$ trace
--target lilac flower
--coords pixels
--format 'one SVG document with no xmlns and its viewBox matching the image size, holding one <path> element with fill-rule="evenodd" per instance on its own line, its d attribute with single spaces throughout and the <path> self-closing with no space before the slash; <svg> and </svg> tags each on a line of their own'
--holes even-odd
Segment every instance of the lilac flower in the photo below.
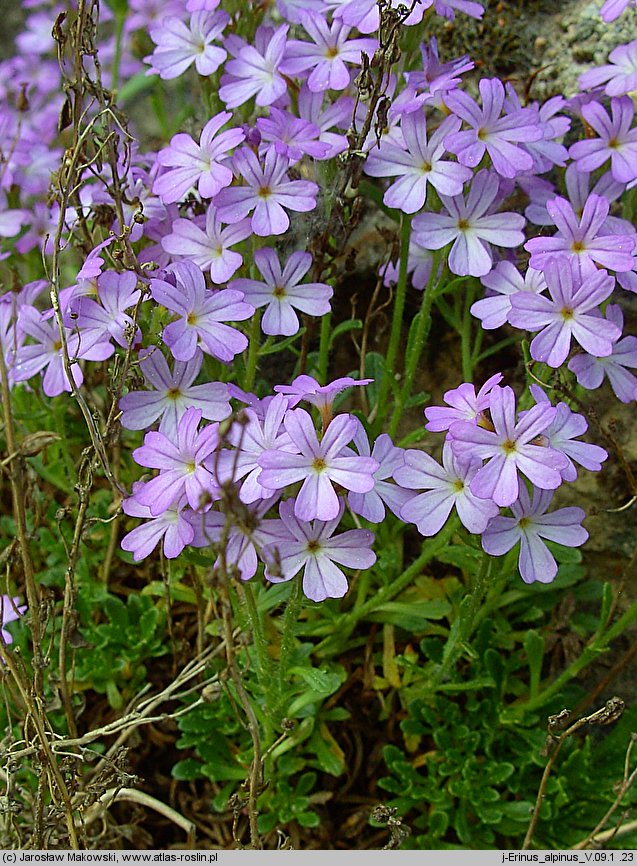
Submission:
<svg viewBox="0 0 637 866">
<path fill-rule="evenodd" d="M 165 234 L 161 241 L 163 249 L 174 256 L 187 258 L 203 270 L 209 269 L 212 282 L 216 284 L 226 283 L 243 263 L 243 256 L 229 248 L 249 237 L 252 232 L 250 219 L 245 219 L 224 228 L 215 208 L 211 203 L 208 208 L 205 219 L 205 229 L 198 220 L 178 219 L 173 222 L 170 234 Z"/>
<path fill-rule="evenodd" d="M 261 155 L 271 149 L 290 160 L 290 165 L 298 162 L 305 154 L 315 159 L 325 159 L 330 149 L 329 145 L 318 140 L 321 132 L 318 126 L 304 119 L 297 118 L 289 112 L 277 108 L 273 106 L 270 110 L 269 118 L 261 117 L 257 119 L 256 126 L 262 138 Z"/>
<path fill-rule="evenodd" d="M 233 522 L 227 531 L 224 554 L 226 567 L 232 572 L 237 571 L 240 579 L 246 581 L 253 577 L 257 570 L 259 555 L 266 564 L 270 561 L 264 550 L 269 546 L 275 546 L 284 535 L 281 530 L 281 521 L 277 519 L 265 519 L 264 516 L 276 501 L 277 497 L 272 497 L 246 510 L 247 517 L 241 523 Z M 204 514 L 189 513 L 188 518 L 195 531 L 195 537 L 191 546 L 204 547 L 218 543 L 223 539 L 228 515 L 215 511 L 210 511 Z M 213 567 L 219 569 L 221 557 L 217 557 Z"/>
<path fill-rule="evenodd" d="M 422 208 L 426 200 L 428 182 L 441 194 L 451 196 L 461 194 L 464 182 L 472 177 L 471 170 L 443 158 L 446 136 L 460 128 L 460 120 L 448 116 L 433 133 L 428 143 L 426 120 L 422 112 L 416 111 L 403 116 L 401 126 L 404 146 L 382 140 L 379 148 L 369 154 L 364 167 L 365 173 L 374 177 L 399 176 L 399 180 L 392 184 L 385 193 L 383 200 L 388 207 L 397 208 L 406 213 L 415 213 Z"/>
<path fill-rule="evenodd" d="M 342 456 L 341 452 L 352 439 L 357 429 L 358 421 L 352 416 L 344 414 L 333 419 L 319 442 L 311 417 L 305 410 L 295 409 L 287 412 L 284 419 L 284 427 L 299 453 L 287 453 L 273 450 L 265 451 L 257 460 L 263 470 L 259 478 L 259 484 L 271 490 L 280 490 L 290 484 L 304 481 L 295 503 L 295 514 L 301 520 L 330 520 L 336 516 L 339 510 L 339 499 L 332 485 L 336 483 L 348 490 L 361 493 L 369 492 L 374 486 L 373 474 L 380 466 L 373 458 L 357 456 Z"/>
<path fill-rule="evenodd" d="M 199 146 L 189 135 L 182 132 L 172 137 L 170 146 L 160 151 L 157 157 L 158 164 L 170 168 L 155 180 L 153 190 L 166 203 L 178 202 L 192 187 L 197 186 L 202 197 L 211 198 L 231 184 L 233 177 L 231 169 L 221 163 L 227 156 L 230 150 L 242 142 L 246 136 L 240 128 L 232 128 L 217 135 L 221 127 L 232 118 L 231 112 L 221 112 L 209 120 L 201 133 Z"/>
<path fill-rule="evenodd" d="M 137 275 L 129 270 L 123 273 L 108 271 L 97 277 L 97 284 L 99 303 L 87 297 L 80 297 L 71 303 L 71 315 L 75 317 L 75 324 L 82 332 L 83 338 L 88 338 L 91 343 L 106 342 L 112 338 L 125 349 L 129 344 L 129 330 L 135 342 L 141 342 L 141 332 L 138 327 L 133 334 L 133 319 L 124 312 L 138 303 L 141 293 L 137 287 Z M 72 327 L 74 323 L 69 319 L 66 324 Z"/>
<path fill-rule="evenodd" d="M 296 334 L 299 328 L 299 322 L 295 308 L 308 315 L 321 316 L 331 311 L 329 301 L 333 294 L 332 287 L 323 283 L 300 283 L 312 264 L 312 257 L 309 253 L 298 251 L 292 254 L 282 269 L 275 251 L 270 248 L 261 248 L 254 253 L 254 261 L 265 281 L 259 281 L 241 278 L 233 281 L 229 287 L 243 292 L 246 300 L 256 308 L 268 305 L 262 320 L 262 328 L 265 334 L 290 336 Z"/>
<path fill-rule="evenodd" d="M 272 490 L 261 485 L 259 478 L 263 468 L 258 463 L 259 456 L 269 450 L 293 453 L 297 450 L 289 435 L 282 426 L 284 417 L 289 407 L 288 399 L 283 395 L 278 395 L 270 401 L 261 417 L 251 408 L 242 410 L 243 418 L 232 425 L 226 437 L 227 443 L 235 448 L 220 451 L 217 457 L 216 472 L 221 482 L 244 480 L 240 489 L 240 497 L 243 502 L 248 504 L 258 500 L 271 498 Z"/>
<path fill-rule="evenodd" d="M 481 278 L 481 282 L 489 289 L 497 294 L 478 300 L 472 305 L 470 310 L 473 315 L 480 319 L 484 329 L 488 330 L 500 327 L 506 322 L 511 308 L 511 297 L 519 292 L 530 292 L 534 294 L 539 294 L 547 288 L 546 281 L 542 272 L 528 267 L 524 277 L 511 262 L 501 261 L 496 266 L 493 271 Z"/>
<path fill-rule="evenodd" d="M 303 72 L 311 71 L 307 83 L 310 90 L 314 92 L 324 91 L 329 89 L 343 90 L 350 84 L 350 73 L 345 63 L 360 65 L 362 51 L 371 57 L 378 46 L 377 39 L 363 38 L 347 40 L 352 29 L 336 18 L 330 26 L 321 14 L 311 11 L 301 13 L 301 22 L 312 42 L 293 40 L 288 41 L 285 57 L 279 68 L 283 74 L 296 76 Z"/>
<path fill-rule="evenodd" d="M 537 109 L 538 124 L 542 132 L 542 137 L 535 141 L 524 142 L 522 146 L 533 158 L 533 166 L 532 171 L 536 174 L 550 171 L 552 167 L 556 165 L 562 167 L 566 164 L 568 157 L 568 150 L 556 139 L 562 139 L 570 129 L 571 121 L 568 117 L 556 113 L 566 107 L 566 100 L 561 96 L 556 96 L 547 100 L 541 105 L 534 103 L 531 107 Z M 507 96 L 505 103 L 507 112 L 521 110 L 522 106 L 518 94 L 509 82 L 506 86 Z"/>
<path fill-rule="evenodd" d="M 557 575 L 557 564 L 553 556 L 543 542 L 543 538 L 568 547 L 576 547 L 587 541 L 588 533 L 580 524 L 585 517 L 584 511 L 578 507 L 561 508 L 549 514 L 545 514 L 552 501 L 553 493 L 545 490 L 534 490 L 532 502 L 525 487 L 521 485 L 519 499 L 510 505 L 514 518 L 496 516 L 489 524 L 482 537 L 482 547 L 489 555 L 504 555 L 520 541 L 519 568 L 522 579 L 527 583 L 537 581 L 549 584 Z"/>
<path fill-rule="evenodd" d="M 501 117 L 505 96 L 504 86 L 500 80 L 496 79 L 481 79 L 479 87 L 483 108 L 479 106 L 469 95 L 458 89 L 449 93 L 445 99 L 448 108 L 470 126 L 470 130 L 452 133 L 445 141 L 446 148 L 457 156 L 460 163 L 471 168 L 478 166 L 486 150 L 491 158 L 495 171 L 504 177 L 510 178 L 533 167 L 533 157 L 514 143 L 536 141 L 543 138 L 543 131 L 539 125 L 537 111 L 529 108 L 515 110 Z"/>
<path fill-rule="evenodd" d="M 629 4 L 635 4 L 635 0 L 606 0 L 600 10 L 600 15 L 606 23 L 610 23 L 620 16 L 623 11 L 627 8 Z"/>
<path fill-rule="evenodd" d="M 576 437 L 583 435 L 588 428 L 588 424 L 584 416 L 573 412 L 567 404 L 560 402 L 557 406 L 557 413 L 554 420 L 542 435 L 550 447 L 562 452 L 568 459 L 568 464 L 561 472 L 564 481 L 574 481 L 577 477 L 577 470 L 574 463 L 578 463 L 590 471 L 600 471 L 602 462 L 606 460 L 608 456 L 607 452 L 599 446 L 585 442 L 576 441 Z M 550 403 L 546 393 L 536 384 L 530 386 L 530 390 L 537 403 Z"/>
<path fill-rule="evenodd" d="M 610 158 L 612 177 L 619 182 L 627 183 L 637 178 L 637 128 L 630 128 L 634 115 L 634 104 L 629 96 L 611 98 L 611 119 L 606 111 L 599 103 L 594 101 L 582 106 L 581 112 L 585 120 L 598 134 L 598 138 L 588 138 L 572 145 L 569 152 L 570 157 L 575 160 L 579 170 L 592 171 L 601 166 Z"/>
<path fill-rule="evenodd" d="M 194 529 L 185 517 L 186 497 L 182 495 L 178 501 L 174 501 L 168 508 L 157 516 L 153 515 L 149 506 L 140 504 L 137 498 L 147 486 L 142 482 L 135 482 L 133 486 L 133 496 L 122 501 L 122 509 L 128 516 L 146 519 L 145 523 L 133 529 L 121 541 L 121 549 L 133 553 L 133 560 L 137 562 L 149 556 L 163 538 L 163 552 L 167 559 L 175 559 L 194 538 Z"/>
<path fill-rule="evenodd" d="M 451 425 L 458 421 L 466 421 L 476 424 L 490 404 L 490 395 L 493 388 L 499 384 L 503 377 L 501 373 L 497 373 L 486 381 L 476 394 L 475 387 L 472 383 L 463 383 L 458 387 L 444 393 L 443 398 L 450 408 L 444 407 L 427 407 L 424 412 L 428 422 L 424 428 L 431 432 L 441 432 L 450 429 Z"/>
<path fill-rule="evenodd" d="M 472 533 L 482 533 L 490 519 L 500 511 L 492 500 L 477 497 L 470 489 L 471 482 L 481 467 L 481 461 L 476 458 L 461 458 L 453 454 L 451 444 L 448 440 L 443 447 L 443 466 L 439 465 L 434 459 L 424 452 L 410 449 L 405 452 L 405 463 L 395 471 L 394 477 L 403 487 L 427 491 L 410 498 L 401 510 L 400 517 L 407 522 L 415 523 L 420 533 L 425 536 L 435 535 L 445 524 L 454 505 L 462 523 Z"/>
<path fill-rule="evenodd" d="M 404 73 L 408 84 L 414 86 L 419 90 L 423 90 L 435 96 L 443 95 L 448 91 L 455 90 L 461 82 L 460 75 L 473 69 L 474 64 L 467 55 L 445 63 L 440 62 L 436 37 L 431 37 L 428 45 L 423 43 L 420 47 L 422 59 L 422 69 Z"/>
<path fill-rule="evenodd" d="M 531 343 L 530 349 L 532 357 L 553 367 L 559 367 L 566 359 L 570 350 L 572 336 L 589 353 L 599 356 L 611 355 L 612 345 L 621 335 L 621 331 L 614 325 L 600 316 L 597 307 L 613 292 L 615 280 L 604 271 L 594 271 L 580 281 L 574 266 L 554 258 L 548 260 L 544 267 L 550 297 L 528 292 L 520 292 L 511 296 L 511 308 L 507 319 L 513 326 L 540 332 Z"/>
<path fill-rule="evenodd" d="M 314 378 L 305 374 L 301 374 L 289 385 L 278 385 L 273 388 L 275 392 L 285 394 L 289 399 L 290 406 L 294 408 L 302 399 L 320 409 L 324 428 L 328 426 L 331 417 L 332 407 L 335 397 L 344 390 L 354 386 L 363 386 L 371 383 L 373 379 L 356 380 L 350 377 L 339 378 L 324 386 L 320 386 Z"/>
<path fill-rule="evenodd" d="M 354 100 L 350 97 L 340 97 L 334 101 L 328 100 L 327 105 L 323 107 L 325 96 L 323 92 L 313 93 L 306 84 L 303 84 L 298 94 L 298 114 L 301 119 L 308 121 L 320 129 L 319 141 L 327 145 L 328 149 L 324 158 L 329 159 L 346 150 L 348 146 L 347 136 L 330 131 L 335 127 L 346 128 L 351 118 L 354 105 Z"/>
<path fill-rule="evenodd" d="M 581 75 L 579 81 L 580 88 L 584 90 L 595 88 L 605 83 L 605 93 L 612 97 L 619 97 L 628 94 L 637 89 L 637 39 L 627 44 L 618 46 L 608 55 L 609 64 L 591 69 Z"/>
<path fill-rule="evenodd" d="M 172 264 L 168 270 L 176 277 L 176 286 L 164 280 L 156 279 L 151 280 L 151 293 L 156 301 L 178 315 L 178 319 L 164 329 L 162 337 L 176 359 L 182 361 L 187 361 L 194 357 L 198 345 L 206 352 L 226 364 L 247 347 L 248 341 L 242 333 L 227 325 L 223 321 L 243 321 L 254 314 L 254 307 L 244 302 L 242 293 L 227 289 L 216 291 L 207 290 L 201 270 L 191 262 L 185 261 Z"/>
<path fill-rule="evenodd" d="M 303 568 L 303 592 L 311 600 L 317 602 L 330 598 L 339 598 L 344 596 L 348 588 L 347 579 L 338 565 L 356 569 L 370 568 L 376 562 L 376 556 L 371 549 L 375 535 L 367 530 L 354 529 L 333 537 L 334 532 L 340 521 L 345 506 L 339 501 L 336 515 L 328 521 L 316 520 L 312 523 L 302 522 L 298 517 L 294 501 L 288 500 L 280 504 L 280 516 L 286 535 L 265 550 L 280 568 L 281 575 L 273 573 L 274 569 L 266 566 L 266 577 L 273 582 L 289 581 Z"/>
<path fill-rule="evenodd" d="M 188 26 L 178 18 L 164 18 L 158 23 L 150 27 L 150 35 L 156 46 L 152 54 L 144 58 L 145 62 L 150 64 L 151 68 L 147 71 L 147 75 L 158 74 L 164 80 L 176 78 L 185 72 L 194 62 L 198 73 L 203 76 L 212 75 L 227 57 L 227 52 L 213 43 L 222 33 L 230 18 L 228 14 L 220 11 L 214 12 L 200 11 L 192 14 Z"/>
<path fill-rule="evenodd" d="M 361 456 L 372 457 L 380 466 L 373 474 L 374 486 L 368 493 L 349 492 L 348 503 L 352 512 L 361 516 L 373 523 L 381 523 L 385 518 L 385 505 L 397 516 L 400 517 L 401 509 L 411 497 L 411 493 L 390 481 L 396 471 L 404 465 L 404 451 L 394 445 L 388 434 L 382 434 L 377 438 L 371 452 L 368 437 L 361 423 L 354 438 L 354 443 Z"/>
<path fill-rule="evenodd" d="M 567 458 L 555 449 L 532 443 L 537 436 L 545 431 L 555 418 L 557 411 L 554 407 L 542 404 L 535 405 L 516 423 L 515 396 L 510 386 L 498 387 L 492 390 L 490 397 L 490 411 L 493 431 L 465 421 L 455 422 L 450 429 L 454 453 L 461 458 L 477 457 L 488 461 L 471 480 L 470 489 L 478 498 L 491 499 L 499 506 L 509 506 L 518 498 L 519 488 L 518 471 L 522 472 L 535 485 L 543 489 L 555 489 L 562 483 L 561 470 L 567 465 Z"/>
<path fill-rule="evenodd" d="M 217 382 L 209 382 L 193 386 L 202 366 L 203 355 L 199 348 L 188 362 L 175 361 L 172 374 L 161 351 L 152 345 L 140 352 L 139 365 L 146 381 L 154 391 L 132 391 L 120 398 L 119 407 L 122 411 L 121 423 L 123 427 L 134 430 L 147 429 L 160 418 L 159 431 L 171 440 L 175 438 L 179 422 L 188 408 L 193 407 L 199 409 L 206 420 L 221 421 L 231 414 L 227 384 Z"/>
<path fill-rule="evenodd" d="M 622 272 L 631 270 L 634 262 L 632 253 L 637 239 L 636 235 L 599 235 L 609 212 L 610 204 L 606 198 L 591 193 L 584 206 L 580 222 L 577 217 L 571 204 L 564 198 L 558 197 L 547 202 L 547 210 L 559 231 L 552 237 L 538 237 L 530 239 L 524 246 L 531 255 L 529 262 L 532 267 L 543 270 L 548 261 L 558 255 L 566 257 L 574 264 L 578 266 L 582 274 L 590 273 L 597 270 L 596 265 Z"/>
<path fill-rule="evenodd" d="M 576 355 L 569 362 L 568 367 L 577 377 L 578 384 L 592 391 L 600 387 L 606 374 L 616 396 L 624 403 L 637 399 L 637 378 L 625 368 L 637 368 L 637 336 L 627 336 L 614 343 L 610 356 L 597 357 L 587 354 Z M 621 331 L 623 327 L 623 313 L 618 305 L 609 304 L 606 309 L 606 318 Z"/>
<path fill-rule="evenodd" d="M 566 195 L 576 215 L 581 219 L 584 208 L 591 192 L 606 199 L 611 203 L 618 199 L 624 191 L 627 185 L 616 182 L 609 172 L 604 173 L 590 189 L 591 172 L 579 171 L 575 163 L 571 163 L 563 174 L 566 188 Z M 531 201 L 525 212 L 526 218 L 537 225 L 554 225 L 554 221 L 547 209 L 547 203 L 556 197 L 554 185 L 540 178 L 535 178 L 529 183 L 527 178 L 519 181 L 524 188 Z M 609 215 L 603 224 L 601 230 L 603 234 L 624 234 L 624 221 Z"/>
<path fill-rule="evenodd" d="M 283 234 L 289 227 L 290 221 L 285 209 L 302 212 L 315 209 L 318 186 L 310 181 L 290 180 L 287 175 L 289 160 L 271 149 L 266 153 L 263 167 L 259 162 L 253 151 L 247 148 L 243 148 L 234 155 L 233 162 L 236 169 L 246 181 L 249 186 L 235 186 L 222 190 L 215 200 L 219 217 L 223 222 L 235 223 L 243 219 L 253 210 L 252 229 L 255 234 L 262 237 L 272 234 L 277 235 Z"/>
<path fill-rule="evenodd" d="M 191 508 L 196 511 L 209 507 L 213 497 L 218 498 L 216 481 L 210 466 L 210 458 L 219 446 L 218 424 L 209 425 L 198 431 L 202 413 L 200 409 L 188 408 L 179 422 L 176 435 L 172 439 L 159 432 L 146 433 L 143 446 L 133 451 L 133 458 L 139 465 L 160 470 L 160 474 L 149 481 L 135 497 L 138 503 L 148 506 L 153 517 L 160 515 L 184 494 Z"/>
<path fill-rule="evenodd" d="M 15 597 L 11 598 L 9 595 L 3 594 L 0 603 L 0 617 L 1 627 L 0 629 L 2 644 L 7 645 L 13 643 L 13 638 L 10 632 L 6 628 L 7 625 L 25 614 L 28 606 L 19 604 L 19 597 Z"/>
<path fill-rule="evenodd" d="M 286 40 L 289 27 L 286 23 L 275 30 L 268 27 L 258 26 L 253 45 L 243 45 L 234 59 L 227 62 L 219 91 L 219 95 L 229 110 L 238 107 L 255 95 L 257 106 L 269 106 L 287 93 L 287 85 L 279 70 L 287 44 Z"/>
<path fill-rule="evenodd" d="M 45 319 L 40 311 L 31 306 L 25 304 L 20 307 L 18 324 L 23 333 L 35 340 L 34 344 L 20 346 L 17 351 L 13 371 L 14 381 L 25 381 L 45 369 L 42 386 L 45 394 L 50 397 L 58 396 L 64 391 L 72 391 L 64 367 L 59 330 L 55 321 Z M 96 361 L 106 360 L 113 352 L 111 343 L 84 341 L 77 332 L 65 329 L 68 353 L 72 361 L 79 358 Z M 83 374 L 78 362 L 73 362 L 72 367 L 73 380 L 78 387 L 83 383 Z"/>
<path fill-rule="evenodd" d="M 513 213 L 487 214 L 489 209 L 497 198 L 499 189 L 498 177 L 483 169 L 474 176 L 466 202 L 463 195 L 451 197 L 439 196 L 448 213 L 423 213 L 414 218 L 413 227 L 419 242 L 430 249 L 440 249 L 453 242 L 449 257 L 449 268 L 453 273 L 463 276 L 484 276 L 492 269 L 491 244 L 502 247 L 516 247 L 523 243 L 524 235 L 522 231 L 525 221 L 521 215 Z"/>
</svg>

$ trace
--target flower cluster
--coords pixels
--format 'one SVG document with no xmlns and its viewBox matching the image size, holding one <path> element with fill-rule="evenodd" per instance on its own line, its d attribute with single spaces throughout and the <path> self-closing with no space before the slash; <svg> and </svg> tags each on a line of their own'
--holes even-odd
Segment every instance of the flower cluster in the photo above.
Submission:
<svg viewBox="0 0 637 866">
<path fill-rule="evenodd" d="M 290 233 L 291 221 L 305 226 L 331 209 L 332 159 L 356 157 L 383 201 L 411 231 L 406 269 L 414 288 L 441 296 L 455 277 L 481 282 L 487 292 L 470 307 L 486 331 L 508 326 L 531 333 L 530 357 L 551 368 L 565 368 L 574 386 L 598 389 L 606 376 L 621 401 L 637 400 L 637 337 L 625 335 L 620 290 L 637 291 L 637 231 L 615 203 L 637 182 L 637 138 L 631 94 L 637 80 L 637 41 L 612 50 L 607 64 L 582 75 L 580 96 L 524 105 L 512 86 L 492 77 L 478 80 L 475 99 L 462 84 L 474 65 L 466 56 L 442 62 L 435 39 L 421 45 L 418 67 L 387 74 L 374 123 L 365 123 L 370 82 L 386 54 L 387 15 L 413 29 L 428 15 L 482 17 L 482 5 L 471 0 L 424 0 L 409 10 L 397 2 L 284 0 L 255 9 L 255 33 L 250 43 L 220 3 L 136 0 L 120 34 L 105 38 L 104 51 L 114 60 L 103 82 L 116 91 L 119 76 L 143 73 L 166 82 L 203 80 L 208 108 L 184 131 L 174 127 L 156 153 L 129 146 L 115 165 L 93 159 L 65 210 L 47 195 L 50 172 L 58 163 L 59 71 L 50 34 L 58 8 L 31 14 L 16 57 L 0 62 L 0 129 L 10 146 L 0 152 L 0 256 L 13 253 L 26 274 L 40 255 L 51 256 L 58 222 L 63 229 L 60 243 L 79 238 L 86 256 L 50 308 L 44 279 L 29 282 L 0 297 L 0 343 L 11 386 L 40 387 L 48 398 L 81 387 L 91 366 L 123 355 L 133 371 L 118 404 L 122 428 L 146 434 L 131 456 L 138 465 L 159 474 L 135 485 L 123 511 L 146 521 L 126 534 L 122 546 L 141 561 L 162 541 L 166 557 L 175 557 L 187 546 L 216 545 L 222 538 L 242 580 L 253 577 L 260 561 L 269 581 L 289 580 L 302 569 L 305 594 L 316 601 L 345 594 L 348 580 L 341 568 L 370 568 L 375 560 L 370 529 L 338 528 L 354 516 L 378 525 L 389 511 L 428 537 L 440 531 L 454 506 L 467 532 L 481 535 L 484 551 L 498 556 L 520 542 L 520 571 L 525 581 L 554 579 L 557 567 L 542 538 L 569 546 L 585 541 L 580 508 L 548 510 L 555 489 L 576 477 L 575 463 L 597 471 L 607 454 L 581 439 L 587 421 L 564 403 L 553 406 L 534 388 L 535 406 L 516 412 L 516 396 L 498 373 L 478 390 L 468 382 L 445 394 L 446 406 L 426 408 L 427 431 L 446 433 L 440 463 L 423 450 L 401 449 L 354 414 L 334 411 L 335 394 L 370 381 L 345 378 L 324 385 L 306 374 L 256 394 L 240 391 L 237 381 L 252 391 L 262 332 L 268 352 L 278 336 L 286 347 L 313 318 L 330 314 L 340 267 L 297 239 L 313 232 Z M 145 58 L 134 53 L 135 39 L 113 40 L 144 32 L 154 47 Z M 630 0 L 607 0 L 600 13 L 611 22 Z M 385 284 L 405 277 L 400 262 L 384 263 Z M 240 503 L 244 519 L 226 527 L 228 500 Z M 365 140 L 352 147 L 359 129 L 370 130 Z"/>
</svg>

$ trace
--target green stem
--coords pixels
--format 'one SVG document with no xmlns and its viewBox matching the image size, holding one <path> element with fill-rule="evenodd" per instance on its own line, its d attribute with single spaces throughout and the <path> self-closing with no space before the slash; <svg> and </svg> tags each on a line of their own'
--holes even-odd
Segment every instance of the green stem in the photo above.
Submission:
<svg viewBox="0 0 637 866">
<path fill-rule="evenodd" d="M 256 663 L 257 678 L 266 698 L 266 709 L 262 721 L 264 728 L 264 740 L 267 746 L 272 742 L 273 722 L 271 707 L 272 690 L 271 686 L 272 682 L 271 669 L 268 653 L 268 644 L 264 633 L 262 620 L 258 610 L 252 586 L 248 583 L 242 585 L 243 594 L 246 604 L 246 608 L 252 629 Z"/>
<path fill-rule="evenodd" d="M 474 354 L 472 344 L 472 316 L 470 312 L 470 308 L 473 302 L 475 287 L 472 280 L 467 288 L 461 330 L 461 351 L 463 378 L 464 382 L 471 382 L 473 378 Z"/>
<path fill-rule="evenodd" d="M 291 594 L 288 599 L 283 619 L 282 633 L 279 660 L 278 685 L 278 699 L 275 708 L 275 714 L 280 711 L 286 685 L 289 680 L 289 664 L 295 641 L 295 630 L 303 599 L 301 578 L 298 576 L 293 578 Z"/>
<path fill-rule="evenodd" d="M 394 408 L 389 429 L 389 435 L 394 437 L 405 405 L 411 395 L 414 377 L 430 332 L 431 324 L 431 310 L 435 295 L 435 291 L 439 282 L 437 278 L 440 251 L 435 251 L 433 256 L 431 273 L 423 292 L 420 311 L 416 318 L 413 332 L 410 331 L 406 356 L 404 381 Z"/>
<path fill-rule="evenodd" d="M 479 569 L 470 591 L 461 604 L 457 617 L 452 626 L 447 643 L 444 650 L 443 660 L 434 677 L 434 681 L 436 684 L 446 679 L 451 669 L 455 664 L 462 652 L 463 647 L 475 628 L 477 613 L 488 591 L 491 568 L 493 560 L 487 553 L 483 553 Z"/>
<path fill-rule="evenodd" d="M 385 362 L 385 371 L 381 382 L 376 410 L 376 428 L 381 429 L 387 413 L 387 405 L 389 393 L 395 387 L 395 365 L 401 338 L 406 292 L 408 268 L 408 259 L 412 217 L 406 214 L 402 214 L 399 272 L 398 283 L 396 289 L 389 342 Z"/>
<path fill-rule="evenodd" d="M 258 309 L 252 318 L 249 340 L 248 355 L 244 380 L 243 387 L 245 391 L 250 392 L 253 388 L 256 375 L 260 345 L 261 329 L 261 314 Z"/>
<path fill-rule="evenodd" d="M 331 313 L 327 313 L 321 318 L 320 337 L 319 351 L 318 370 L 318 379 L 321 384 L 326 384 L 327 380 L 331 331 Z"/>
</svg>

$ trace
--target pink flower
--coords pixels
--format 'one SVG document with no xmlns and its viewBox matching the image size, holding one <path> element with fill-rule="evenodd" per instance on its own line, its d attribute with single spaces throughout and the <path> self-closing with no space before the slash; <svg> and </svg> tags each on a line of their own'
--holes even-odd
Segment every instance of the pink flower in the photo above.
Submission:
<svg viewBox="0 0 637 866">
<path fill-rule="evenodd" d="M 152 54 L 143 59 L 152 66 L 146 74 L 159 74 L 162 79 L 171 79 L 179 77 L 194 63 L 198 73 L 204 76 L 212 75 L 227 57 L 227 52 L 213 43 L 222 33 L 231 16 L 224 12 L 197 11 L 192 14 L 188 25 L 176 17 L 164 18 L 150 28 L 150 34 L 156 46 Z"/>
<path fill-rule="evenodd" d="M 158 164 L 170 168 L 156 179 L 153 186 L 153 192 L 159 195 L 164 203 L 178 202 L 193 187 L 197 186 L 201 197 L 210 198 L 216 195 L 233 181 L 233 174 L 230 168 L 220 162 L 228 156 L 230 150 L 242 142 L 246 136 L 240 128 L 232 128 L 217 135 L 219 131 L 232 117 L 231 112 L 221 112 L 210 119 L 202 131 L 199 145 L 187 134 L 181 132 L 172 138 L 170 146 L 160 151 L 157 157 Z"/>
</svg>

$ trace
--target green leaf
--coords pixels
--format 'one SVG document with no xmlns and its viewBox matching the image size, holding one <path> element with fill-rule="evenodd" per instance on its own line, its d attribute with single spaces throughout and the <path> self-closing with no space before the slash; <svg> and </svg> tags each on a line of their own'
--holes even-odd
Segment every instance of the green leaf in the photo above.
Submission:
<svg viewBox="0 0 637 866">
<path fill-rule="evenodd" d="M 176 780 L 183 781 L 193 781 L 202 776 L 202 763 L 192 758 L 187 758 L 176 763 L 172 769 L 172 775 Z"/>
<path fill-rule="evenodd" d="M 306 328 L 302 327 L 293 335 L 283 340 L 268 346 L 263 346 L 259 351 L 259 356 L 264 356 L 282 351 L 286 349 L 299 339 L 305 332 Z"/>
<path fill-rule="evenodd" d="M 381 622 L 395 625 L 410 631 L 421 631 L 427 626 L 429 621 L 441 619 L 447 616 L 451 610 L 449 602 L 443 599 L 434 599 L 415 602 L 385 602 L 364 618 L 373 622 Z"/>
<path fill-rule="evenodd" d="M 374 380 L 367 386 L 367 394 L 371 405 L 377 404 L 381 383 L 385 374 L 386 365 L 384 356 L 376 352 L 370 352 L 365 355 L 365 378 L 370 378 Z"/>
<path fill-rule="evenodd" d="M 530 694 L 533 699 L 539 692 L 540 681 L 544 655 L 544 641 L 543 637 L 533 630 L 529 630 L 525 636 L 524 641 L 524 648 L 526 652 L 530 673 Z"/>
<path fill-rule="evenodd" d="M 361 330 L 363 326 L 363 321 L 356 319 L 352 319 L 338 324 L 332 331 L 330 336 L 329 345 L 331 349 L 336 339 L 347 332 L 355 330 Z"/>
<path fill-rule="evenodd" d="M 123 107 L 130 102 L 143 93 L 152 90 L 155 86 L 155 81 L 154 77 L 146 75 L 147 74 L 143 71 L 134 75 L 119 87 L 117 102 Z"/>
</svg>

